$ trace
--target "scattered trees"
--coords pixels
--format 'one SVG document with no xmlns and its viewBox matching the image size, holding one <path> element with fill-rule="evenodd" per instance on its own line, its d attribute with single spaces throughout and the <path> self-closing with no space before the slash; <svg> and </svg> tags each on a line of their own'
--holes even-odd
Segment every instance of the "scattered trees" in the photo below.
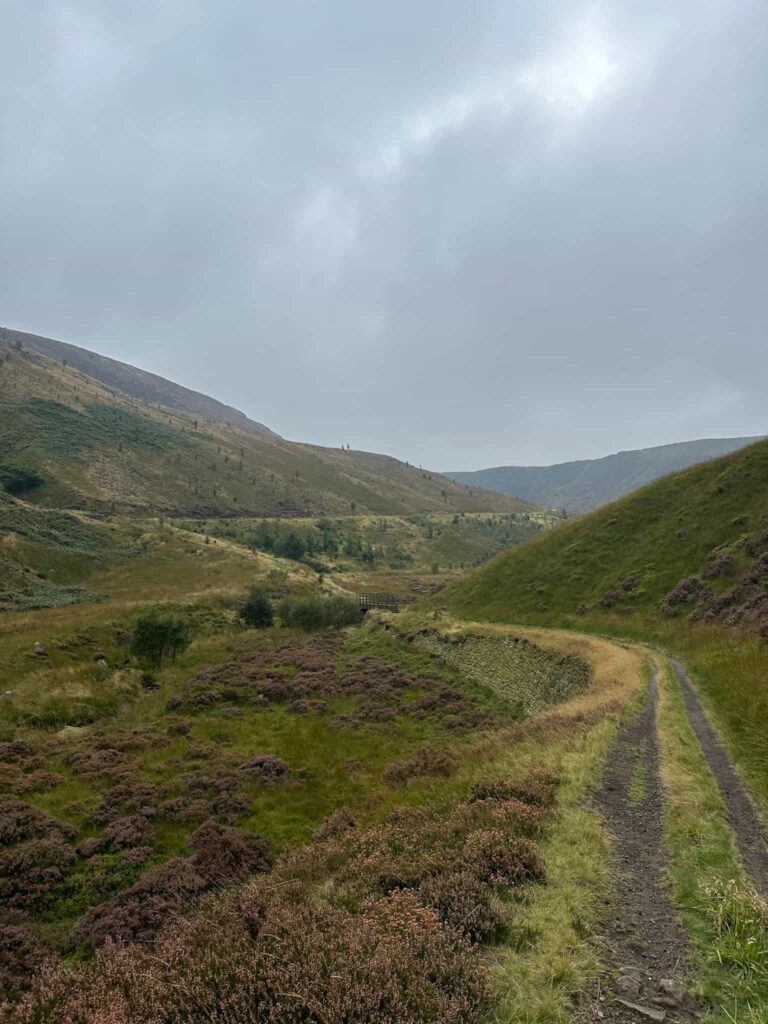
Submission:
<svg viewBox="0 0 768 1024">
<path fill-rule="evenodd" d="M 331 627 L 336 629 L 361 622 L 362 611 L 355 601 L 339 594 L 330 598 L 312 597 L 287 597 L 278 604 L 277 611 L 282 625 L 289 628 L 298 628 L 310 631 Z"/>
</svg>

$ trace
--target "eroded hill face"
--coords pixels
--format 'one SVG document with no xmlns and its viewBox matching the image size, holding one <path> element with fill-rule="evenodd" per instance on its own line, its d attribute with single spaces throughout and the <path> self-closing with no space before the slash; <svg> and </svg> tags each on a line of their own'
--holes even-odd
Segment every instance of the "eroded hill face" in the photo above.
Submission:
<svg viewBox="0 0 768 1024">
<path fill-rule="evenodd" d="M 768 632 L 768 442 L 763 441 L 721 459 L 669 476 L 603 509 L 561 526 L 502 555 L 443 592 L 439 600 L 467 617 L 499 621 L 578 622 L 588 616 L 595 618 L 685 618 Z"/>
<path fill-rule="evenodd" d="M 74 368 L 19 343 L 0 343 L 0 453 L 5 489 L 25 500 L 43 506 L 104 512 L 121 511 L 197 516 L 293 516 L 372 513 L 395 514 L 436 511 L 521 511 L 531 507 L 525 502 L 460 484 L 382 455 L 293 443 L 257 432 L 204 419 L 189 412 L 158 407 Z"/>
</svg>

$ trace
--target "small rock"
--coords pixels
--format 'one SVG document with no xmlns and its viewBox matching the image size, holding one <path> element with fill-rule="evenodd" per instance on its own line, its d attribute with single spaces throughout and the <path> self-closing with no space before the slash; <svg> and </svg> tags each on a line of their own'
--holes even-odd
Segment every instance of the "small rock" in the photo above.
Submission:
<svg viewBox="0 0 768 1024">
<path fill-rule="evenodd" d="M 641 987 L 641 980 L 639 974 L 633 972 L 621 975 L 614 983 L 614 988 L 616 992 L 622 995 L 630 997 L 635 997 L 639 995 Z"/>
<path fill-rule="evenodd" d="M 663 1024 L 666 1018 L 666 1011 L 638 1004 L 619 998 L 616 1002 L 632 1010 L 647 1019 L 655 1022 L 655 1024 Z"/>
<path fill-rule="evenodd" d="M 662 998 L 664 1000 L 663 1004 L 672 1008 L 685 1005 L 689 999 L 689 994 L 682 984 L 674 979 L 666 978 L 659 981 L 658 990 L 660 995 L 657 1001 L 661 1003 Z"/>
</svg>

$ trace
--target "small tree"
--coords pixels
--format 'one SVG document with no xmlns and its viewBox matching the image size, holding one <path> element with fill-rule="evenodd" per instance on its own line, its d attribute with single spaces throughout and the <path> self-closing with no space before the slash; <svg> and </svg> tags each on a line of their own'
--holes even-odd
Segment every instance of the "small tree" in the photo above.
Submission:
<svg viewBox="0 0 768 1024">
<path fill-rule="evenodd" d="M 156 667 L 160 667 L 166 660 L 175 660 L 176 656 L 190 644 L 190 637 L 188 625 L 182 618 L 154 607 L 147 612 L 139 615 L 135 623 L 132 644 L 132 651 L 136 656 L 149 662 Z"/>
<path fill-rule="evenodd" d="M 340 595 L 334 595 L 326 600 L 324 610 L 327 625 L 340 629 L 342 627 L 359 623 L 362 618 L 362 609 L 356 600 Z"/>
<path fill-rule="evenodd" d="M 262 588 L 255 586 L 249 592 L 239 611 L 239 616 L 244 623 L 255 628 L 267 628 L 273 625 L 274 611 L 272 603 L 268 595 Z"/>
</svg>

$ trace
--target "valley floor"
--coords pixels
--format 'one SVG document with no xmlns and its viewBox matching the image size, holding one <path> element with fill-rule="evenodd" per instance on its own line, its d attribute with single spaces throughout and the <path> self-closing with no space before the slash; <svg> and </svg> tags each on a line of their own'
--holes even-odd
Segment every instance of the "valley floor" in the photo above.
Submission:
<svg viewBox="0 0 768 1024">
<path fill-rule="evenodd" d="M 768 1021 L 768 861 L 762 820 L 682 665 L 639 643 L 553 629 L 462 623 L 434 610 L 374 615 L 362 628 L 324 633 L 246 629 L 236 621 L 231 595 L 256 573 L 283 587 L 288 576 L 277 559 L 165 527 L 151 557 L 111 569 L 110 602 L 5 616 L 2 625 L 3 723 L 0 766 L 7 794 L 0 833 L 1 969 L 5 974 L 0 1019 L 25 1024 L 96 1024 L 108 1010 L 116 1024 L 250 1022 L 497 1024 L 581 1021 L 755 1023 Z M 137 611 L 136 573 L 147 597 L 162 597 L 189 620 L 195 637 L 187 652 L 148 678 L 121 645 Z M 290 586 L 312 588 L 312 575 L 297 569 Z M 269 920 L 268 931 L 243 931 L 244 921 Z M 187 990 L 188 978 L 200 976 L 207 987 Z M 214 955 L 209 926 L 226 956 Z M 43 637 L 45 656 L 32 648 Z"/>
</svg>

